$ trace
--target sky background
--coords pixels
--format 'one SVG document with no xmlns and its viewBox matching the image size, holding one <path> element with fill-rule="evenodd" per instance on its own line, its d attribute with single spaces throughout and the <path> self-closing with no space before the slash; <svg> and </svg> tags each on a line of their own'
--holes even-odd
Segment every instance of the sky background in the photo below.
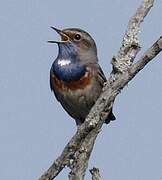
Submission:
<svg viewBox="0 0 162 180">
<path fill-rule="evenodd" d="M 49 72 L 52 62 L 56 58 L 58 51 L 57 46 L 53 44 L 48 44 L 46 40 L 58 40 L 58 35 L 48 27 L 53 26 L 60 28 L 78 27 L 87 31 L 95 38 L 97 45 L 100 64 L 107 77 L 111 71 L 111 67 L 110 63 L 112 56 L 116 54 L 119 47 L 129 19 L 134 13 L 142 0 L 92 0 L 85 0 L 79 1 L 71 0 L 67 1 L 41 0 L 6 0 L 1 2 L 0 9 L 0 120 L 0 179 L 11 180 L 35 180 L 50 166 L 53 161 L 62 151 L 66 144 L 76 131 L 75 122 L 67 114 L 56 100 L 50 90 L 49 83 Z M 162 52 L 143 70 L 137 76 L 122 92 L 116 99 L 114 107 L 114 113 L 117 119 L 108 126 L 104 125 L 103 130 L 98 137 L 89 165 L 89 169 L 94 166 L 99 167 L 104 180 L 117 180 L 121 179 L 128 180 L 162 180 L 162 174 L 162 79 Z M 157 39 L 162 35 L 162 4 L 160 0 L 157 0 L 154 6 L 142 25 L 140 35 L 140 40 L 142 48 L 141 54 Z M 67 168 L 55 179 L 62 180 L 67 179 L 68 169 Z M 88 170 L 86 180 L 91 179 Z"/>
</svg>

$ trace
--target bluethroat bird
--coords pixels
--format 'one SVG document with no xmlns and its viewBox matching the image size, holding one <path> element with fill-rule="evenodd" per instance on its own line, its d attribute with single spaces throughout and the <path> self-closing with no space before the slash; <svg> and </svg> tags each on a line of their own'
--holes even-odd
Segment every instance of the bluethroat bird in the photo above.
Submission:
<svg viewBox="0 0 162 180">
<path fill-rule="evenodd" d="M 75 119 L 77 126 L 83 123 L 91 108 L 95 102 L 98 98 L 102 91 L 103 86 L 106 81 L 105 76 L 99 64 L 98 65 L 97 48 L 95 42 L 91 36 L 86 32 L 80 29 L 72 28 L 60 30 L 54 27 L 50 27 L 54 30 L 61 36 L 61 41 L 49 41 L 47 42 L 54 43 L 58 44 L 59 51 L 58 55 L 56 59 L 53 63 L 50 72 L 50 85 L 51 89 L 54 93 L 57 99 L 70 116 Z M 105 122 L 108 124 L 111 120 L 115 120 L 115 116 L 113 114 L 111 109 L 111 111 Z"/>
</svg>

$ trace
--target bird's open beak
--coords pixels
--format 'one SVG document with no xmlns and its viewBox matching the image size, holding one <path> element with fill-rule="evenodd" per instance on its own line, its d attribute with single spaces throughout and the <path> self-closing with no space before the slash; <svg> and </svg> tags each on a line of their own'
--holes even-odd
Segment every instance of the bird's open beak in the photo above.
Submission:
<svg viewBox="0 0 162 180">
<path fill-rule="evenodd" d="M 55 28 L 56 27 L 50 27 L 57 32 L 61 37 L 61 41 L 47 41 L 50 43 L 58 43 L 56 44 L 60 43 L 64 43 L 69 41 L 71 39 L 67 36 L 69 35 L 67 35 L 59 29 Z"/>
</svg>

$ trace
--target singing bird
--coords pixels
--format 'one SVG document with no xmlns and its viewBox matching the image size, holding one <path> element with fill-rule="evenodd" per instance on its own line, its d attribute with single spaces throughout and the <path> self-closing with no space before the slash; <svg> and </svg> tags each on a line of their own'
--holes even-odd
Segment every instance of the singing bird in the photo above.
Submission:
<svg viewBox="0 0 162 180">
<path fill-rule="evenodd" d="M 59 52 L 57 57 L 53 63 L 50 72 L 50 85 L 51 89 L 54 93 L 57 99 L 70 116 L 76 121 L 77 126 L 81 125 L 84 121 L 90 110 L 95 103 L 102 91 L 102 89 L 106 80 L 105 76 L 99 64 L 98 65 L 97 48 L 94 39 L 88 33 L 83 30 L 76 28 L 72 28 L 60 30 L 54 27 L 50 27 L 54 30 L 61 36 L 61 41 L 47 41 L 49 42 L 58 44 L 58 48 Z M 115 116 L 113 114 L 111 109 L 111 111 L 105 122 L 107 125 L 111 120 L 115 120 Z"/>
</svg>

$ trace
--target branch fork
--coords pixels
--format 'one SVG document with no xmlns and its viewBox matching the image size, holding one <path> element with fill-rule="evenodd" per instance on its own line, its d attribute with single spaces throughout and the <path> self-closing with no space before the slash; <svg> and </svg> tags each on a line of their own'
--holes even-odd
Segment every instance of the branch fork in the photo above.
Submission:
<svg viewBox="0 0 162 180">
<path fill-rule="evenodd" d="M 128 24 L 128 27 L 124 36 L 121 47 L 118 52 L 117 55 L 112 58 L 112 62 L 113 69 L 109 78 L 106 84 L 103 89 L 103 91 L 93 107 L 92 108 L 84 123 L 78 128 L 76 133 L 65 147 L 62 153 L 54 162 L 51 166 L 38 180 L 51 180 L 55 178 L 62 170 L 65 166 L 69 167 L 71 171 L 69 174 L 69 180 L 84 180 L 86 170 L 88 166 L 88 162 L 96 139 L 98 134 L 101 130 L 102 126 L 112 107 L 114 103 L 116 97 L 127 84 L 135 77 L 137 73 L 145 67 L 148 62 L 149 62 L 162 51 L 162 36 L 146 51 L 135 64 L 134 61 L 137 55 L 141 48 L 139 42 L 138 35 L 141 24 L 153 5 L 155 0 L 143 0 L 141 4 L 137 10 L 135 14 L 130 20 Z M 101 180 L 99 169 L 93 168 L 90 172 L 92 175 L 92 180 Z"/>
</svg>

